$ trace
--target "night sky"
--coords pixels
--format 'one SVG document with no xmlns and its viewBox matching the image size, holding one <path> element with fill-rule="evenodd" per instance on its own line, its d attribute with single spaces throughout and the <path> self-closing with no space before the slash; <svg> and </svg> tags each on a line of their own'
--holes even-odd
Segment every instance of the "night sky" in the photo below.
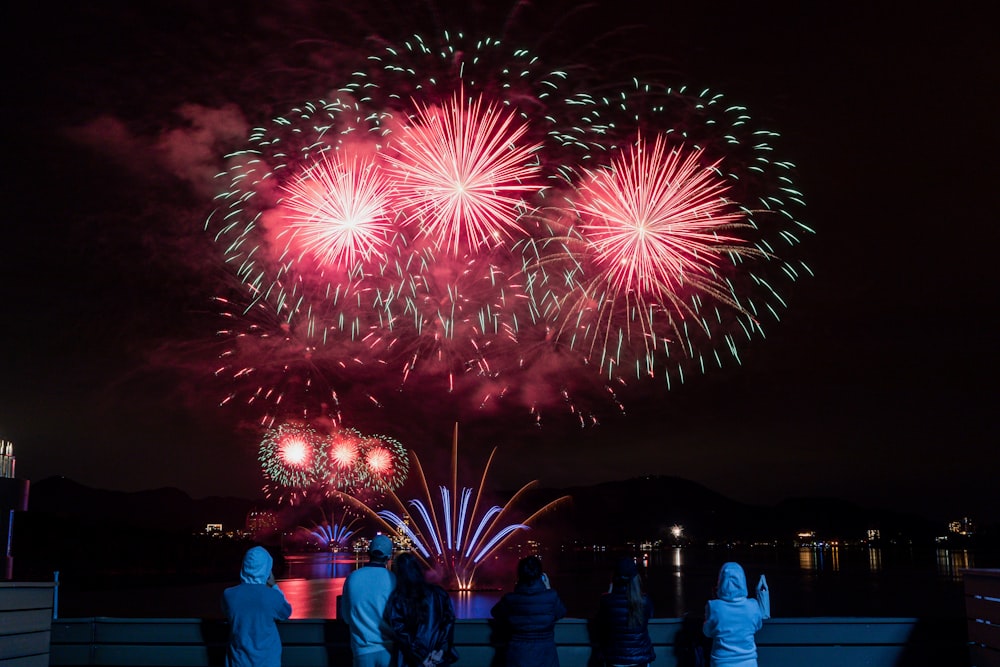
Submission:
<svg viewBox="0 0 1000 667">
<path fill-rule="evenodd" d="M 922 14 L 822 3 L 703 3 L 696 7 L 670 2 L 528 3 L 512 14 L 509 2 L 449 10 L 450 3 L 377 3 L 356 14 L 320 2 L 154 2 L 19 4 L 6 10 L 5 215 L 0 255 L 3 355 L 0 359 L 0 437 L 15 442 L 18 476 L 34 480 L 61 474 L 88 485 L 129 491 L 175 485 L 193 495 L 257 495 L 262 483 L 254 438 L 225 407 L 206 363 L 217 346 L 211 300 L 225 274 L 204 228 L 224 154 L 245 144 L 248 129 L 339 86 L 364 55 L 416 32 L 433 35 L 447 29 L 506 36 L 554 67 L 571 63 L 625 81 L 631 73 L 720 90 L 782 134 L 775 144 L 793 163 L 808 206 L 800 217 L 818 232 L 801 249 L 815 275 L 783 293 L 790 305 L 780 322 L 742 349 L 743 365 L 696 377 L 668 392 L 655 381 L 630 389 L 624 418 L 610 412 L 591 430 L 554 417 L 539 429 L 524 414 L 462 417 L 461 452 L 477 470 L 492 445 L 500 446 L 494 483 L 563 486 L 658 474 L 687 478 L 740 501 L 771 504 L 792 496 L 834 496 L 873 507 L 913 511 L 937 518 L 998 519 L 996 395 L 996 171 L 1000 49 L 985 17 L 950 7 Z M 448 450 L 455 413 L 433 401 L 402 398 L 396 405 L 352 412 L 353 425 L 392 435 L 431 462 Z"/>
</svg>

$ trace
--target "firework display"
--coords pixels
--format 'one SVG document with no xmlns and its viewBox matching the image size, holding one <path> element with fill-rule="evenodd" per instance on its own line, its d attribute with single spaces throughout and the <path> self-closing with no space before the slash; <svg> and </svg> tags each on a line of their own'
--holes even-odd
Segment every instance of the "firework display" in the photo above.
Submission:
<svg viewBox="0 0 1000 667">
<path fill-rule="evenodd" d="M 259 457 L 265 477 L 278 489 L 290 489 L 297 492 L 370 489 L 379 492 L 388 492 L 399 487 L 406 479 L 409 469 L 408 451 L 397 441 L 385 436 L 366 436 L 355 430 L 337 427 L 328 428 L 323 431 L 306 423 L 286 422 L 268 430 L 261 441 L 259 448 Z"/>
<path fill-rule="evenodd" d="M 268 478 L 281 485 L 293 487 L 306 487 L 319 483 L 323 476 L 323 456 L 322 437 L 315 429 L 295 424 L 282 424 L 276 428 L 268 431 L 260 442 L 259 459 Z"/>
<path fill-rule="evenodd" d="M 299 526 L 296 532 L 308 543 L 313 544 L 324 550 L 336 550 L 345 549 L 349 544 L 350 539 L 355 533 L 359 518 L 344 511 L 339 521 L 334 513 L 328 518 L 326 512 L 321 509 L 322 517 L 321 521 L 315 522 L 308 526 Z"/>
<path fill-rule="evenodd" d="M 237 280 L 236 299 L 222 302 L 231 325 L 220 332 L 229 343 L 216 374 L 233 384 L 225 400 L 260 407 L 270 428 L 284 415 L 340 417 L 337 386 L 365 383 L 375 404 L 379 387 L 418 385 L 422 393 L 450 393 L 473 407 L 501 400 L 527 408 L 536 418 L 545 404 L 564 403 L 586 424 L 573 399 L 574 383 L 605 384 L 618 407 L 613 387 L 652 377 L 674 384 L 689 374 L 740 361 L 740 349 L 786 306 L 779 289 L 810 270 L 793 253 L 809 228 L 797 219 L 803 200 L 792 181 L 793 164 L 773 158 L 775 133 L 755 127 L 746 109 L 706 90 L 700 93 L 637 81 L 611 94 L 589 94 L 564 71 L 544 69 L 532 55 L 491 40 L 448 34 L 434 42 L 417 37 L 372 55 L 326 100 L 304 104 L 252 133 L 247 148 L 231 154 L 208 228 Z M 311 483 L 317 472 L 358 460 L 359 479 L 376 488 L 399 475 L 400 447 L 385 440 L 374 448 L 364 441 L 315 454 L 308 465 L 286 462 L 264 466 L 274 481 Z M 274 445 L 261 457 L 278 461 Z"/>
<path fill-rule="evenodd" d="M 407 450 L 402 444 L 391 438 L 384 436 L 363 439 L 360 446 L 357 469 L 359 482 L 366 487 L 379 492 L 389 492 L 399 487 L 405 480 L 409 470 Z"/>
<path fill-rule="evenodd" d="M 338 494 L 339 498 L 375 521 L 395 537 L 396 541 L 410 546 L 413 553 L 429 567 L 437 571 L 446 583 L 458 590 L 474 590 L 476 571 L 482 562 L 497 551 L 515 534 L 529 529 L 534 521 L 569 500 L 571 496 L 563 496 L 553 500 L 521 519 L 509 522 L 522 495 L 538 483 L 534 481 L 521 487 L 503 506 L 495 505 L 486 508 L 486 481 L 497 449 L 493 447 L 476 488 L 458 486 L 458 427 L 456 423 L 453 433 L 451 453 L 451 484 L 438 486 L 440 503 L 436 506 L 418 457 L 413 455 L 417 479 L 423 492 L 423 498 L 413 498 L 404 503 L 394 492 L 388 491 L 385 499 L 388 509 L 375 510 L 363 501 L 350 495 Z"/>
</svg>

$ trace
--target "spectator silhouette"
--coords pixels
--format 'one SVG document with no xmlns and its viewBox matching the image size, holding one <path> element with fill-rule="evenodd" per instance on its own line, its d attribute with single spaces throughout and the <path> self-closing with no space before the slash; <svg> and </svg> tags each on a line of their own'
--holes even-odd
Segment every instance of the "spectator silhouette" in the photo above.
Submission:
<svg viewBox="0 0 1000 667">
<path fill-rule="evenodd" d="M 652 615 L 652 605 L 648 597 L 643 594 L 638 569 L 633 557 L 624 557 L 616 561 L 610 591 L 601 597 L 596 624 L 599 653 L 604 664 L 608 666 L 644 666 L 656 659 L 648 629 L 648 622 Z"/>
<path fill-rule="evenodd" d="M 388 599 L 385 615 L 386 620 L 392 632 L 396 657 L 395 664 L 401 667 L 435 667 L 439 665 L 449 665 L 457 660 L 458 655 L 454 648 L 455 611 L 452 602 L 446 591 L 439 586 L 426 581 L 423 569 L 417 557 L 407 552 L 395 559 L 394 570 L 396 577 L 396 587 Z"/>
<path fill-rule="evenodd" d="M 769 592 L 765 577 L 761 574 L 756 590 L 756 598 L 749 598 L 744 570 L 738 563 L 729 562 L 722 565 L 716 588 L 717 598 L 707 602 L 703 631 L 706 637 L 712 638 L 711 667 L 757 667 L 757 652 L 754 635 L 762 626 L 764 620 L 770 618 L 770 607 Z"/>
<path fill-rule="evenodd" d="M 230 632 L 229 644 L 225 661 L 226 667 L 280 667 L 282 648 L 276 622 L 289 619 L 293 609 L 276 583 L 272 571 L 273 559 L 264 547 L 256 546 L 248 550 L 244 557 L 240 575 L 241 583 L 224 591 L 222 602 L 223 611 L 229 620 Z"/>
<path fill-rule="evenodd" d="M 565 615 L 566 609 L 558 594 L 550 588 L 548 578 L 543 572 L 541 560 L 536 556 L 529 556 L 518 562 L 518 580 L 513 591 L 505 594 L 492 609 L 491 614 L 509 633 L 509 641 L 504 664 L 508 667 L 558 667 L 559 663 L 554 634 L 556 622 Z"/>
<path fill-rule="evenodd" d="M 353 571 L 345 580 L 339 613 L 350 629 L 350 640 L 354 667 L 389 667 L 391 662 L 392 641 L 390 628 L 384 619 L 387 600 L 395 587 L 395 575 L 386 567 L 392 554 L 392 542 L 386 535 L 376 535 L 371 541 L 369 547 L 369 562 L 364 566 Z"/>
</svg>

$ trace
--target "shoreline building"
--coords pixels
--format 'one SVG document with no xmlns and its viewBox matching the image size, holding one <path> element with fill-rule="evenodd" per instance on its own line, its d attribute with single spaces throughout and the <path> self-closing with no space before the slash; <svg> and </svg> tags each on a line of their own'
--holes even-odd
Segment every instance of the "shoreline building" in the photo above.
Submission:
<svg viewBox="0 0 1000 667">
<path fill-rule="evenodd" d="M 26 511 L 28 507 L 29 481 L 15 478 L 15 460 L 13 443 L 6 440 L 0 439 L 0 530 L 0 535 L 4 540 L 4 558 L 1 579 L 10 581 L 13 577 L 13 527 L 15 512 Z"/>
</svg>

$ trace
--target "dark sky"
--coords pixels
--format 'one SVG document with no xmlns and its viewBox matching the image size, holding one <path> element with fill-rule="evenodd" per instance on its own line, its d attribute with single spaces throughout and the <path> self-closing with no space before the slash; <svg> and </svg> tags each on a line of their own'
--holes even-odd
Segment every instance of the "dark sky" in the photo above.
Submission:
<svg viewBox="0 0 1000 667">
<path fill-rule="evenodd" d="M 0 359 L 0 437 L 15 442 L 19 476 L 38 480 L 57 473 L 93 486 L 129 490 L 175 485 L 194 495 L 254 495 L 262 484 L 254 438 L 236 427 L 209 378 L 192 361 L 211 347 L 211 300 L 223 271 L 203 230 L 222 154 L 242 145 L 247 129 L 341 84 L 358 59 L 383 41 L 458 27 L 523 43 L 551 64 L 583 63 L 626 80 L 631 70 L 721 90 L 779 130 L 781 153 L 798 165 L 796 180 L 808 203 L 803 218 L 818 232 L 802 249 L 816 276 L 794 285 L 783 321 L 743 350 L 743 366 L 697 377 L 669 393 L 652 384 L 632 392 L 625 417 L 608 416 L 597 429 L 578 430 L 557 422 L 537 430 L 514 419 L 482 419 L 462 428 L 462 452 L 473 466 L 498 444 L 497 484 L 577 484 L 658 473 L 688 478 L 741 501 L 773 503 L 790 496 L 837 496 L 863 504 L 947 517 L 997 518 L 996 332 L 996 167 L 1000 53 L 985 17 L 951 8 L 921 14 L 820 3 L 701 3 L 701 8 L 669 2 L 538 3 L 541 7 L 448 9 L 448 4 L 379 2 L 359 15 L 319 3 L 155 2 L 19 4 L 6 10 L 6 215 L 0 255 L 3 355 Z M 448 449 L 452 420 L 423 405 L 363 415 L 431 461 Z"/>
</svg>

